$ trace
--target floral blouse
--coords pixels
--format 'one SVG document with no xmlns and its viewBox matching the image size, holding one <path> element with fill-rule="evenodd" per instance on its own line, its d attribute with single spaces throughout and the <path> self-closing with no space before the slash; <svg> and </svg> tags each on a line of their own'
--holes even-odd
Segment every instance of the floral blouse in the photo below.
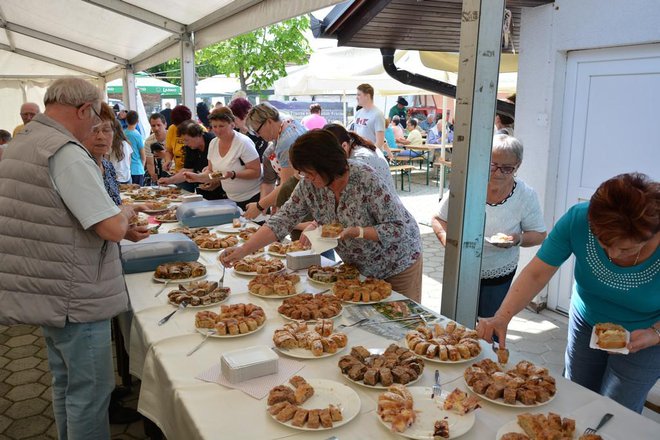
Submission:
<svg viewBox="0 0 660 440">
<path fill-rule="evenodd" d="M 339 241 L 336 251 L 344 262 L 356 266 L 363 275 L 383 279 L 396 275 L 408 268 L 421 256 L 421 239 L 418 226 L 412 215 L 407 211 L 398 197 L 390 192 L 383 181 L 373 171 L 369 166 L 349 159 L 349 181 L 341 194 L 339 202 L 335 208 L 335 194 L 328 188 L 315 188 L 310 182 L 303 180 L 298 184 L 291 197 L 276 214 L 266 222 L 280 241 L 300 222 L 309 214 L 320 224 L 340 223 L 345 227 L 361 226 L 375 228 L 379 238 L 378 242 L 358 238 Z"/>
<path fill-rule="evenodd" d="M 120 193 L 116 176 L 116 172 L 114 167 L 112 163 L 103 157 L 102 161 L 102 165 L 104 170 L 103 175 L 103 179 L 106 190 L 108 194 L 113 201 L 117 206 L 121 205 L 121 200 Z"/>
</svg>

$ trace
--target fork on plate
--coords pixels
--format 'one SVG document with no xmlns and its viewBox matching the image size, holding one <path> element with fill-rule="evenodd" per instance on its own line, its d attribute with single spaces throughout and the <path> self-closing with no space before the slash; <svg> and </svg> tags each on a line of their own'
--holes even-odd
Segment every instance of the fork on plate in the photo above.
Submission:
<svg viewBox="0 0 660 440">
<path fill-rule="evenodd" d="M 221 288 L 225 286 L 223 286 L 225 274 L 226 269 L 225 266 L 221 264 L 222 268 L 222 274 L 218 282 L 218 287 Z"/>
<path fill-rule="evenodd" d="M 592 434 L 596 434 L 597 431 L 601 428 L 612 418 L 613 418 L 613 414 L 608 413 L 603 416 L 598 424 L 595 429 L 589 427 L 585 430 L 583 434 L 585 435 Z"/>
<path fill-rule="evenodd" d="M 176 309 L 167 315 L 159 321 L 158 322 L 159 326 L 164 324 L 169 321 L 169 320 L 173 315 L 179 311 L 184 309 L 188 306 L 188 302 L 184 300 L 180 303 Z"/>
<path fill-rule="evenodd" d="M 360 320 L 348 325 L 346 324 L 342 324 L 336 327 L 335 330 L 336 331 L 342 330 L 342 329 L 346 328 L 350 328 L 355 326 L 359 326 L 361 324 L 369 320 L 369 318 L 364 318 Z"/>
<path fill-rule="evenodd" d="M 440 375 L 439 370 L 435 369 L 435 382 L 432 388 L 432 392 L 431 399 L 434 399 L 435 396 L 440 396 L 442 392 L 442 389 L 440 383 Z"/>
</svg>

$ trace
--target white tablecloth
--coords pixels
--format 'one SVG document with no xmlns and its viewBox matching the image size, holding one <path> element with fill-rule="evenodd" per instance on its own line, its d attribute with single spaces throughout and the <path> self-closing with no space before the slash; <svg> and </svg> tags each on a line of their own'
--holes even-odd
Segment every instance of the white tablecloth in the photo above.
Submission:
<svg viewBox="0 0 660 440">
<path fill-rule="evenodd" d="M 158 320 L 174 309 L 167 302 L 166 292 L 154 299 L 155 295 L 163 286 L 151 280 L 152 273 L 133 274 L 126 277 L 134 313 L 130 342 L 130 357 L 131 373 L 142 379 L 138 410 L 159 426 L 169 440 L 230 438 L 235 439 L 326 439 L 332 435 L 345 439 L 400 438 L 386 429 L 377 421 L 376 402 L 380 392 L 353 384 L 341 375 L 337 363 L 340 356 L 309 360 L 299 374 L 306 378 L 324 378 L 347 384 L 357 392 L 361 400 L 360 414 L 351 422 L 329 432 L 301 432 L 280 425 L 267 415 L 265 400 L 259 401 L 240 391 L 195 379 L 196 375 L 219 362 L 222 352 L 247 346 L 261 344 L 272 345 L 272 332 L 287 321 L 276 313 L 281 300 L 258 298 L 246 292 L 249 278 L 236 275 L 228 268 L 224 285 L 232 288 L 232 294 L 227 303 L 252 302 L 264 308 L 268 319 L 263 329 L 248 336 L 229 339 L 209 339 L 192 357 L 185 354 L 203 338 L 194 328 L 194 316 L 199 309 L 188 308 L 179 312 L 165 325 L 157 326 Z M 555 400 L 538 408 L 539 412 L 553 411 L 561 415 L 577 418 L 592 426 L 606 411 L 615 414 L 615 419 L 602 430 L 607 439 L 657 439 L 658 424 L 631 411 L 610 400 L 562 378 L 556 378 L 558 390 Z M 463 438 L 467 440 L 494 439 L 498 428 L 525 410 L 484 402 L 477 412 L 475 425 Z M 446 365 L 427 362 L 422 378 L 414 386 L 432 386 L 434 369 L 439 369 L 444 388 L 450 390 L 456 387 L 467 389 L 461 375 L 468 364 Z M 349 347 L 358 345 L 383 348 L 393 342 L 359 328 L 348 329 Z M 208 278 L 215 280 L 221 275 L 218 264 L 208 265 Z M 484 342 L 481 358 L 494 355 Z M 215 253 L 204 252 L 205 259 L 213 261 Z M 320 288 L 304 284 L 308 291 L 317 292 Z M 348 323 L 343 315 L 336 323 Z M 396 293 L 391 299 L 404 298 Z M 512 362 L 518 360 L 512 352 Z"/>
</svg>

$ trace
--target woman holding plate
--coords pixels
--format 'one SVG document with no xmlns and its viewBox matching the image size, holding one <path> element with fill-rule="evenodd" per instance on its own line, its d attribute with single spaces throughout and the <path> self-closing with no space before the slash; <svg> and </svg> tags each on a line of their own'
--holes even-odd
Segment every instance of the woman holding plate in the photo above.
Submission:
<svg viewBox="0 0 660 440">
<path fill-rule="evenodd" d="M 227 107 L 223 107 L 213 110 L 209 117 L 212 130 L 216 137 L 209 143 L 208 160 L 208 166 L 201 173 L 183 172 L 187 182 L 202 183 L 201 189 L 212 190 L 222 185 L 222 189 L 226 192 L 228 198 L 236 203 L 241 209 L 245 210 L 248 203 L 258 202 L 260 196 L 261 174 L 261 165 L 258 153 L 252 140 L 242 133 L 235 131 L 235 119 L 231 110 Z"/>
<path fill-rule="evenodd" d="M 333 133 L 321 129 L 311 131 L 298 137 L 290 149 L 289 156 L 292 167 L 297 170 L 302 178 L 289 199 L 243 246 L 225 251 L 220 258 L 225 266 L 231 267 L 234 263 L 252 252 L 277 240 L 282 241 L 299 222 L 309 214 L 320 224 L 329 225 L 335 223 L 345 225 L 339 236 L 337 252 L 345 263 L 356 266 L 363 275 L 386 280 L 392 285 L 392 289 L 418 302 L 421 300 L 422 250 L 419 228 L 413 217 L 405 208 L 400 200 L 374 172 L 371 167 L 348 159 L 344 150 Z M 317 227 L 313 224 L 308 230 Z"/>
<path fill-rule="evenodd" d="M 574 269 L 574 283 L 569 314 L 568 341 L 565 357 L 565 376 L 572 381 L 610 398 L 634 411 L 641 412 L 648 393 L 660 376 L 660 183 L 642 174 L 622 174 L 602 183 L 588 202 L 577 204 L 559 219 L 534 259 L 528 264 L 514 283 L 494 317 L 480 320 L 477 329 L 479 336 L 490 342 L 496 334 L 503 348 L 509 322 L 550 280 L 560 267 L 572 254 L 575 258 Z M 592 329 L 599 323 L 613 323 L 624 327 L 630 334 L 627 354 L 611 354 L 607 351 L 591 348 Z"/>
</svg>

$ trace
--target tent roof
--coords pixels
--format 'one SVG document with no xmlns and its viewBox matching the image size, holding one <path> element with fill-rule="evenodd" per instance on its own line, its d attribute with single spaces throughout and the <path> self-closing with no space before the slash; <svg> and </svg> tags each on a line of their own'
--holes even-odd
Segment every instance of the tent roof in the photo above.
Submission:
<svg viewBox="0 0 660 440">
<path fill-rule="evenodd" d="M 22 71 L 23 76 L 55 76 L 75 72 L 79 74 L 110 79 L 119 78 L 121 69 L 131 66 L 136 72 L 179 56 L 179 42 L 189 33 L 193 33 L 195 49 L 200 49 L 215 43 L 252 30 L 338 3 L 339 0 L 211 0 L 190 3 L 172 0 L 3 0 L 0 5 L 0 56 L 11 64 L 25 65 L 27 57 L 42 62 L 40 71 Z M 3 63 L 3 76 L 8 65 Z"/>
</svg>

